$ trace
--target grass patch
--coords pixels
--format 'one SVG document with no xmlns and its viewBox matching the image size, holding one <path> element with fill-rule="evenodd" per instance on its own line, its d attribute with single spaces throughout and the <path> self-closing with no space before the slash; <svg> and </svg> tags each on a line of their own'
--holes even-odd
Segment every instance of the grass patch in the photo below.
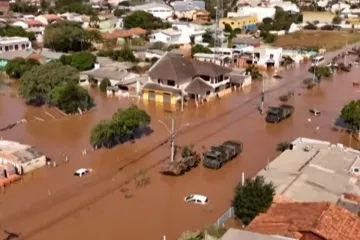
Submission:
<svg viewBox="0 0 360 240">
<path fill-rule="evenodd" d="M 360 41 L 360 33 L 351 33 L 348 31 L 320 31 L 302 30 L 304 31 L 299 31 L 292 34 L 282 35 L 284 36 L 278 36 L 273 46 L 285 48 L 300 49 L 317 49 L 324 48 L 329 51 L 341 48 L 347 44 L 345 43 L 351 44 Z"/>
</svg>

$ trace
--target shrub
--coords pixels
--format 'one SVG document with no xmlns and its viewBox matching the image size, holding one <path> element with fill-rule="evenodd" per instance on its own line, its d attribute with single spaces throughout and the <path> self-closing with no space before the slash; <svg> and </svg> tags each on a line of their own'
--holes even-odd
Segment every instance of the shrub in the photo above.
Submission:
<svg viewBox="0 0 360 240">
<path fill-rule="evenodd" d="M 111 83 L 109 79 L 106 78 L 102 80 L 99 87 L 102 92 L 106 92 L 107 88 L 107 87 L 111 85 Z"/>
<path fill-rule="evenodd" d="M 276 150 L 282 152 L 290 148 L 290 143 L 288 142 L 281 142 L 277 144 Z"/>
</svg>

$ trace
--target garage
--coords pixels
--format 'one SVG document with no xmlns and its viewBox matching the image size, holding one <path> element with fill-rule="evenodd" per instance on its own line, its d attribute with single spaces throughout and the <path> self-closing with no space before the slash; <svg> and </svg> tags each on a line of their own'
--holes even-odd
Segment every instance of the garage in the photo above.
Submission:
<svg viewBox="0 0 360 240">
<path fill-rule="evenodd" d="M 166 103 L 171 103 L 171 94 L 169 93 L 163 93 L 163 102 Z"/>
<path fill-rule="evenodd" d="M 154 91 L 148 91 L 148 99 L 151 100 L 155 101 L 156 99 L 156 95 Z"/>
</svg>

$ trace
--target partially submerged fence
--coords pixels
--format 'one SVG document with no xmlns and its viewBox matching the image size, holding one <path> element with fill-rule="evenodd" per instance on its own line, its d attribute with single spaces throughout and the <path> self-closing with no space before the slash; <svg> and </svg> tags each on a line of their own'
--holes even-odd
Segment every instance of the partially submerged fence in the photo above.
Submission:
<svg viewBox="0 0 360 240">
<path fill-rule="evenodd" d="M 218 226 L 220 226 L 224 224 L 225 222 L 233 217 L 234 217 L 235 213 L 234 208 L 232 207 L 230 207 L 222 216 L 217 219 L 216 224 Z"/>
</svg>

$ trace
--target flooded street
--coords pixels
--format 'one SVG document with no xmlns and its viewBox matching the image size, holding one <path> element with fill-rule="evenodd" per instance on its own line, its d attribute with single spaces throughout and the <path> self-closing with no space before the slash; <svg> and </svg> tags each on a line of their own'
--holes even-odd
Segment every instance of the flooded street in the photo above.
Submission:
<svg viewBox="0 0 360 240">
<path fill-rule="evenodd" d="M 109 98 L 95 90 L 91 90 L 97 104 L 95 111 L 78 116 L 65 116 L 53 109 L 29 107 L 24 104 L 22 100 L 0 95 L 0 128 L 24 118 L 29 122 L 0 133 L 4 139 L 17 141 L 35 146 L 59 163 L 58 168 L 44 168 L 29 174 L 20 182 L 12 185 L 0 197 L 0 233 L 4 230 L 20 233 L 20 239 L 45 240 L 82 239 L 161 239 L 165 234 L 168 239 L 177 239 L 180 233 L 188 229 L 195 230 L 215 222 L 230 206 L 234 187 L 241 178 L 242 171 L 247 176 L 253 176 L 277 155 L 276 146 L 280 141 L 291 141 L 300 136 L 349 144 L 349 138 L 346 134 L 332 131 L 330 127 L 345 103 L 359 97 L 360 93 L 353 88 L 352 82 L 358 80 L 360 68 L 355 67 L 351 73 L 339 73 L 310 90 L 306 89 L 302 82 L 309 74 L 305 65 L 282 73 L 283 79 L 266 80 L 265 107 L 281 104 L 278 97 L 291 91 L 296 94 L 288 103 L 295 106 L 295 111 L 292 117 L 278 124 L 267 124 L 257 109 L 260 99 L 259 81 L 243 91 L 235 92 L 231 95 L 205 104 L 197 108 L 189 104 L 183 113 L 169 106 L 143 102 L 139 100 Z M 207 169 L 201 165 L 180 177 L 163 176 L 159 172 L 160 167 L 170 156 L 169 132 L 157 120 L 165 120 L 172 110 L 177 117 L 177 127 L 189 123 L 190 125 L 177 134 L 176 145 L 183 146 L 191 143 L 201 153 L 212 145 L 217 145 L 229 139 L 244 141 L 244 152 L 234 160 L 226 164 L 219 171 Z M 90 149 L 89 134 L 92 127 L 101 119 L 108 119 L 119 108 L 129 106 L 133 103 L 147 110 L 152 118 L 151 126 L 154 132 L 150 135 L 130 143 L 120 145 L 110 150 L 104 149 L 82 155 L 83 148 Z M 209 204 L 205 206 L 187 204 L 182 200 L 187 194 L 205 194 L 209 199 Z M 92 167 L 94 172 L 83 178 L 73 178 L 73 172 L 80 167 Z M 144 170 L 151 181 L 149 185 L 142 187 L 137 186 L 140 170 Z M 310 116 L 309 108 L 321 109 L 321 117 Z M 61 153 L 68 154 L 70 162 L 64 165 Z M 35 116 L 45 121 L 35 120 Z M 358 143 L 352 141 L 354 148 Z"/>
</svg>

